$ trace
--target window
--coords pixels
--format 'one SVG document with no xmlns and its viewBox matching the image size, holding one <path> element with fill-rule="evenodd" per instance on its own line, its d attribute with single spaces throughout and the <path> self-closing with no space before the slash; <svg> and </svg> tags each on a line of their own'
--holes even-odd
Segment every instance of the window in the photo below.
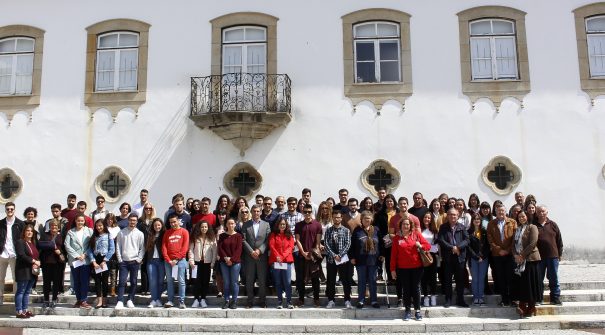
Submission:
<svg viewBox="0 0 605 335">
<path fill-rule="evenodd" d="M 0 95 L 27 94 L 31 94 L 32 90 L 33 67 L 34 55 L 34 46 L 35 40 L 31 38 L 17 37 L 19 38 L 9 38 L 0 40 Z"/>
<path fill-rule="evenodd" d="M 368 82 L 372 83 L 377 82 L 399 82 L 401 77 L 400 70 L 399 24 L 384 22 L 372 22 L 354 25 L 354 32 L 355 74 L 355 82 L 358 83 Z"/>
<path fill-rule="evenodd" d="M 22 180 L 12 169 L 8 168 L 2 168 L 0 171 L 0 203 L 5 203 L 13 200 L 18 196 L 22 189 L 23 184 Z"/>
<path fill-rule="evenodd" d="M 138 42 L 139 38 L 138 34 L 129 32 L 112 33 L 105 34 L 98 37 L 97 52 L 96 77 L 96 91 L 132 91 L 137 89 L 138 47 Z"/>
<path fill-rule="evenodd" d="M 522 178 L 522 171 L 517 165 L 513 163 L 511 159 L 505 156 L 497 156 L 492 158 L 484 168 L 482 172 L 482 178 L 485 184 L 493 190 L 497 195 L 504 195 L 512 193 L 514 189 L 518 186 Z"/>
<path fill-rule="evenodd" d="M 266 73 L 266 29 L 263 27 L 236 27 L 223 30 L 223 55 L 222 60 L 223 64 L 222 69 L 222 74 L 237 73 Z"/>
<path fill-rule="evenodd" d="M 354 106 L 363 101 L 371 102 L 379 110 L 386 101 L 395 100 L 405 106 L 405 101 L 412 93 L 412 82 L 410 36 L 410 15 L 396 10 L 380 8 L 372 8 L 356 11 L 342 16 L 343 42 L 344 90 L 344 95 L 349 98 Z"/>
<path fill-rule="evenodd" d="M 117 201 L 124 195 L 128 193 L 131 185 L 131 179 L 119 166 L 107 166 L 95 180 L 95 188 L 98 193 L 106 198 L 107 201 L 112 203 Z"/>
<path fill-rule="evenodd" d="M 93 113 L 100 108 L 104 108 L 110 111 L 115 119 L 119 111 L 125 108 L 131 108 L 137 113 L 140 106 L 146 101 L 148 52 L 149 24 L 140 21 L 128 19 L 114 19 L 97 23 L 86 28 L 87 32 L 87 51 L 85 89 L 84 101 Z"/>
<path fill-rule="evenodd" d="M 6 114 L 10 124 L 14 114 L 19 111 L 31 111 L 39 105 L 40 100 L 41 82 L 42 56 L 44 37 L 44 31 L 34 27 L 22 25 L 0 26 L 0 110 Z"/>
<path fill-rule="evenodd" d="M 522 107 L 524 96 L 530 92 L 529 66 L 525 28 L 525 12 L 512 8 L 500 6 L 483 6 L 468 9 L 458 13 L 462 91 L 471 101 L 474 109 L 477 99 L 488 98 L 498 110 L 502 101 L 506 98 L 511 97 L 519 101 Z"/>
<path fill-rule="evenodd" d="M 586 92 L 593 103 L 597 96 L 605 94 L 605 3 L 601 2 L 580 7 L 574 10 L 574 15 L 578 56 L 581 89 Z"/>
<path fill-rule="evenodd" d="M 470 23 L 470 40 L 472 72 L 472 79 L 475 80 L 487 79 L 491 80 L 510 79 L 518 79 L 517 67 L 516 44 L 514 22 L 503 20 L 488 19 L 474 21 Z"/>
<path fill-rule="evenodd" d="M 379 159 L 372 162 L 361 174 L 361 182 L 365 189 L 375 196 L 377 196 L 377 190 L 382 187 L 385 187 L 388 193 L 393 193 L 399 185 L 401 180 L 401 176 L 398 170 L 392 166 L 390 162 L 382 159 Z"/>
<path fill-rule="evenodd" d="M 263 179 L 259 172 L 251 165 L 245 162 L 240 162 L 233 166 L 224 176 L 223 183 L 226 189 L 234 196 L 241 196 L 246 198 L 250 198 L 254 194 L 258 192 L 261 188 Z"/>
</svg>

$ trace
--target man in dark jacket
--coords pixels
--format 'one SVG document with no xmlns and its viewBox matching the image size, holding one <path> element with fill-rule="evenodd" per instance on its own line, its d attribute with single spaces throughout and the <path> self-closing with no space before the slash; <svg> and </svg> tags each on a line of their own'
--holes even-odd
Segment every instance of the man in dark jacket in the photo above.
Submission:
<svg viewBox="0 0 605 335">
<path fill-rule="evenodd" d="M 15 217 L 15 205 L 12 201 L 5 204 L 5 209 L 6 217 L 0 221 L 0 305 L 2 305 L 4 300 L 4 287 L 7 267 L 10 267 L 13 280 L 13 293 L 16 293 L 15 269 L 16 261 L 15 243 L 20 237 L 24 226 L 24 222 Z"/>
<path fill-rule="evenodd" d="M 469 241 L 468 233 L 464 226 L 457 222 L 459 213 L 456 209 L 452 208 L 447 213 L 447 223 L 441 225 L 438 234 L 438 240 L 441 250 L 443 259 L 442 264 L 444 268 L 444 277 L 443 284 L 445 292 L 445 300 L 444 307 L 448 307 L 451 305 L 452 291 L 452 276 L 453 274 L 456 282 L 456 292 L 457 294 L 456 305 L 462 307 L 469 307 L 464 300 L 464 273 L 466 258 L 466 251 Z"/>
<path fill-rule="evenodd" d="M 558 277 L 558 266 L 563 250 L 563 243 L 560 230 L 557 224 L 548 218 L 548 208 L 544 205 L 538 205 L 536 212 L 537 219 L 536 223 L 539 233 L 537 245 L 541 257 L 540 266 L 540 283 L 543 287 L 543 280 L 546 273 L 548 278 L 550 291 L 550 303 L 556 305 L 561 305 L 560 296 L 560 287 Z M 539 292 L 544 292 L 542 288 Z M 544 299 L 540 299 L 540 303 Z"/>
</svg>

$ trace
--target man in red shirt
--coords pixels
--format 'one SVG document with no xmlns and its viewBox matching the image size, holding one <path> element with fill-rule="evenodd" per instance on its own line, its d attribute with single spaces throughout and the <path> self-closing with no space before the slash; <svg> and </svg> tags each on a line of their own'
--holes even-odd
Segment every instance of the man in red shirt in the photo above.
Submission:
<svg viewBox="0 0 605 335">
<path fill-rule="evenodd" d="M 296 285 L 299 297 L 298 307 L 304 306 L 305 286 L 305 273 L 308 272 L 312 283 L 314 301 L 315 307 L 319 307 L 319 290 L 320 286 L 319 273 L 321 273 L 321 263 L 317 264 L 316 260 L 314 259 L 312 249 L 320 249 L 320 242 L 322 234 L 322 228 L 321 224 L 313 219 L 313 208 L 311 204 L 306 204 L 303 209 L 304 220 L 295 224 L 295 236 L 296 244 L 299 250 L 298 255 L 295 259 Z M 309 267 L 316 267 L 317 272 L 312 272 L 312 269 L 306 270 Z"/>
<path fill-rule="evenodd" d="M 174 280 L 178 278 L 179 290 L 179 309 L 185 309 L 185 288 L 186 290 L 185 276 L 187 265 L 186 257 L 189 247 L 189 235 L 188 231 L 180 226 L 177 214 L 173 213 L 168 216 L 168 222 L 171 228 L 167 230 L 164 234 L 162 242 L 162 255 L 165 261 L 165 271 L 167 278 L 167 288 L 168 300 L 164 306 L 166 308 L 173 307 L 174 291 Z"/>
<path fill-rule="evenodd" d="M 71 229 L 76 226 L 75 225 L 75 216 L 79 214 L 80 214 L 84 215 L 85 221 L 85 225 L 90 228 L 94 230 L 94 224 L 92 218 L 91 218 L 85 214 L 87 207 L 87 203 L 84 201 L 79 201 L 77 204 L 76 211 L 76 215 L 75 214 L 72 219 L 72 220 L 69 221 L 69 229 Z"/>
<path fill-rule="evenodd" d="M 211 200 L 207 197 L 203 197 L 200 202 L 200 212 L 192 217 L 191 223 L 193 228 L 196 224 L 201 221 L 207 221 L 209 227 L 216 227 L 216 215 L 210 212 L 210 208 Z"/>
<path fill-rule="evenodd" d="M 69 194 L 67 198 L 67 207 L 62 210 L 61 213 L 61 217 L 65 218 L 69 224 L 69 229 L 68 230 L 72 228 L 72 223 L 75 217 L 78 213 L 76 209 L 76 206 L 77 198 L 75 194 Z"/>
</svg>

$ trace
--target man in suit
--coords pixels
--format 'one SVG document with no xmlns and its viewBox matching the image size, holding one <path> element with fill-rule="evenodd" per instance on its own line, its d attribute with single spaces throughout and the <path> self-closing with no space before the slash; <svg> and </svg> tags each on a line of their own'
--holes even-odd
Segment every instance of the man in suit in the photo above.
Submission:
<svg viewBox="0 0 605 335">
<path fill-rule="evenodd" d="M 516 220 L 506 217 L 506 210 L 504 205 L 497 205 L 496 210 L 496 218 L 489 222 L 487 228 L 487 236 L 490 247 L 494 265 L 493 269 L 496 288 L 497 286 L 501 295 L 500 306 L 509 306 L 511 303 L 511 296 L 512 277 L 514 265 L 514 261 L 511 253 L 513 245 L 516 226 Z"/>
<path fill-rule="evenodd" d="M 3 305 L 4 295 L 4 287 L 7 267 L 10 267 L 13 280 L 13 293 L 16 293 L 16 287 L 15 272 L 16 260 L 15 243 L 20 237 L 24 226 L 24 222 L 15 217 L 15 205 L 12 201 L 5 204 L 5 209 L 6 217 L 0 221 L 0 305 Z"/>
<path fill-rule="evenodd" d="M 452 291 L 452 274 L 456 282 L 456 290 L 457 296 L 456 305 L 460 307 L 470 307 L 465 302 L 463 297 L 464 291 L 464 274 L 466 258 L 466 251 L 469 241 L 468 233 L 464 226 L 457 222 L 459 213 L 455 208 L 450 208 L 447 213 L 447 224 L 442 224 L 439 230 L 438 237 L 443 259 L 442 265 L 444 268 L 444 277 L 443 284 L 445 292 L 445 300 L 444 307 L 448 307 L 451 305 Z"/>
<path fill-rule="evenodd" d="M 261 206 L 257 205 L 252 205 L 251 212 L 252 219 L 242 225 L 243 241 L 243 256 L 246 280 L 246 290 L 248 298 L 246 308 L 251 308 L 253 303 L 254 295 L 254 285 L 255 279 L 258 279 L 258 284 L 259 288 L 258 292 L 259 304 L 262 308 L 266 308 L 266 276 L 268 269 L 268 239 L 271 232 L 269 223 L 261 220 Z"/>
</svg>

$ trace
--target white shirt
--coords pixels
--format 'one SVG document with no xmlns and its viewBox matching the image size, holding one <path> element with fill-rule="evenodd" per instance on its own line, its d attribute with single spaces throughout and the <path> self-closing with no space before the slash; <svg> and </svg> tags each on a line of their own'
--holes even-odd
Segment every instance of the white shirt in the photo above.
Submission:
<svg viewBox="0 0 605 335">
<path fill-rule="evenodd" d="M 6 240 L 3 252 L 0 256 L 2 258 L 12 258 L 16 257 L 16 252 L 15 254 L 12 232 L 12 227 L 15 221 L 15 219 L 13 215 L 12 219 L 6 218 L 7 223 L 7 227 Z"/>
<path fill-rule="evenodd" d="M 504 228 L 505 220 L 498 220 L 498 225 L 500 233 L 501 239 L 502 242 L 504 239 Z"/>
<path fill-rule="evenodd" d="M 79 231 L 77 230 L 75 231 L 77 239 L 81 245 L 83 245 L 83 241 L 84 229 L 80 229 Z"/>
<path fill-rule="evenodd" d="M 116 238 L 118 234 L 121 230 L 118 225 L 115 227 L 108 227 L 109 235 L 111 239 L 115 239 Z"/>
<path fill-rule="evenodd" d="M 254 235 L 255 239 L 258 235 L 259 230 L 260 226 L 260 221 L 257 222 L 253 220 L 253 225 Z"/>
<path fill-rule="evenodd" d="M 139 218 L 142 216 L 144 208 L 145 203 L 138 203 L 133 205 L 132 211 L 137 213 Z"/>
</svg>

